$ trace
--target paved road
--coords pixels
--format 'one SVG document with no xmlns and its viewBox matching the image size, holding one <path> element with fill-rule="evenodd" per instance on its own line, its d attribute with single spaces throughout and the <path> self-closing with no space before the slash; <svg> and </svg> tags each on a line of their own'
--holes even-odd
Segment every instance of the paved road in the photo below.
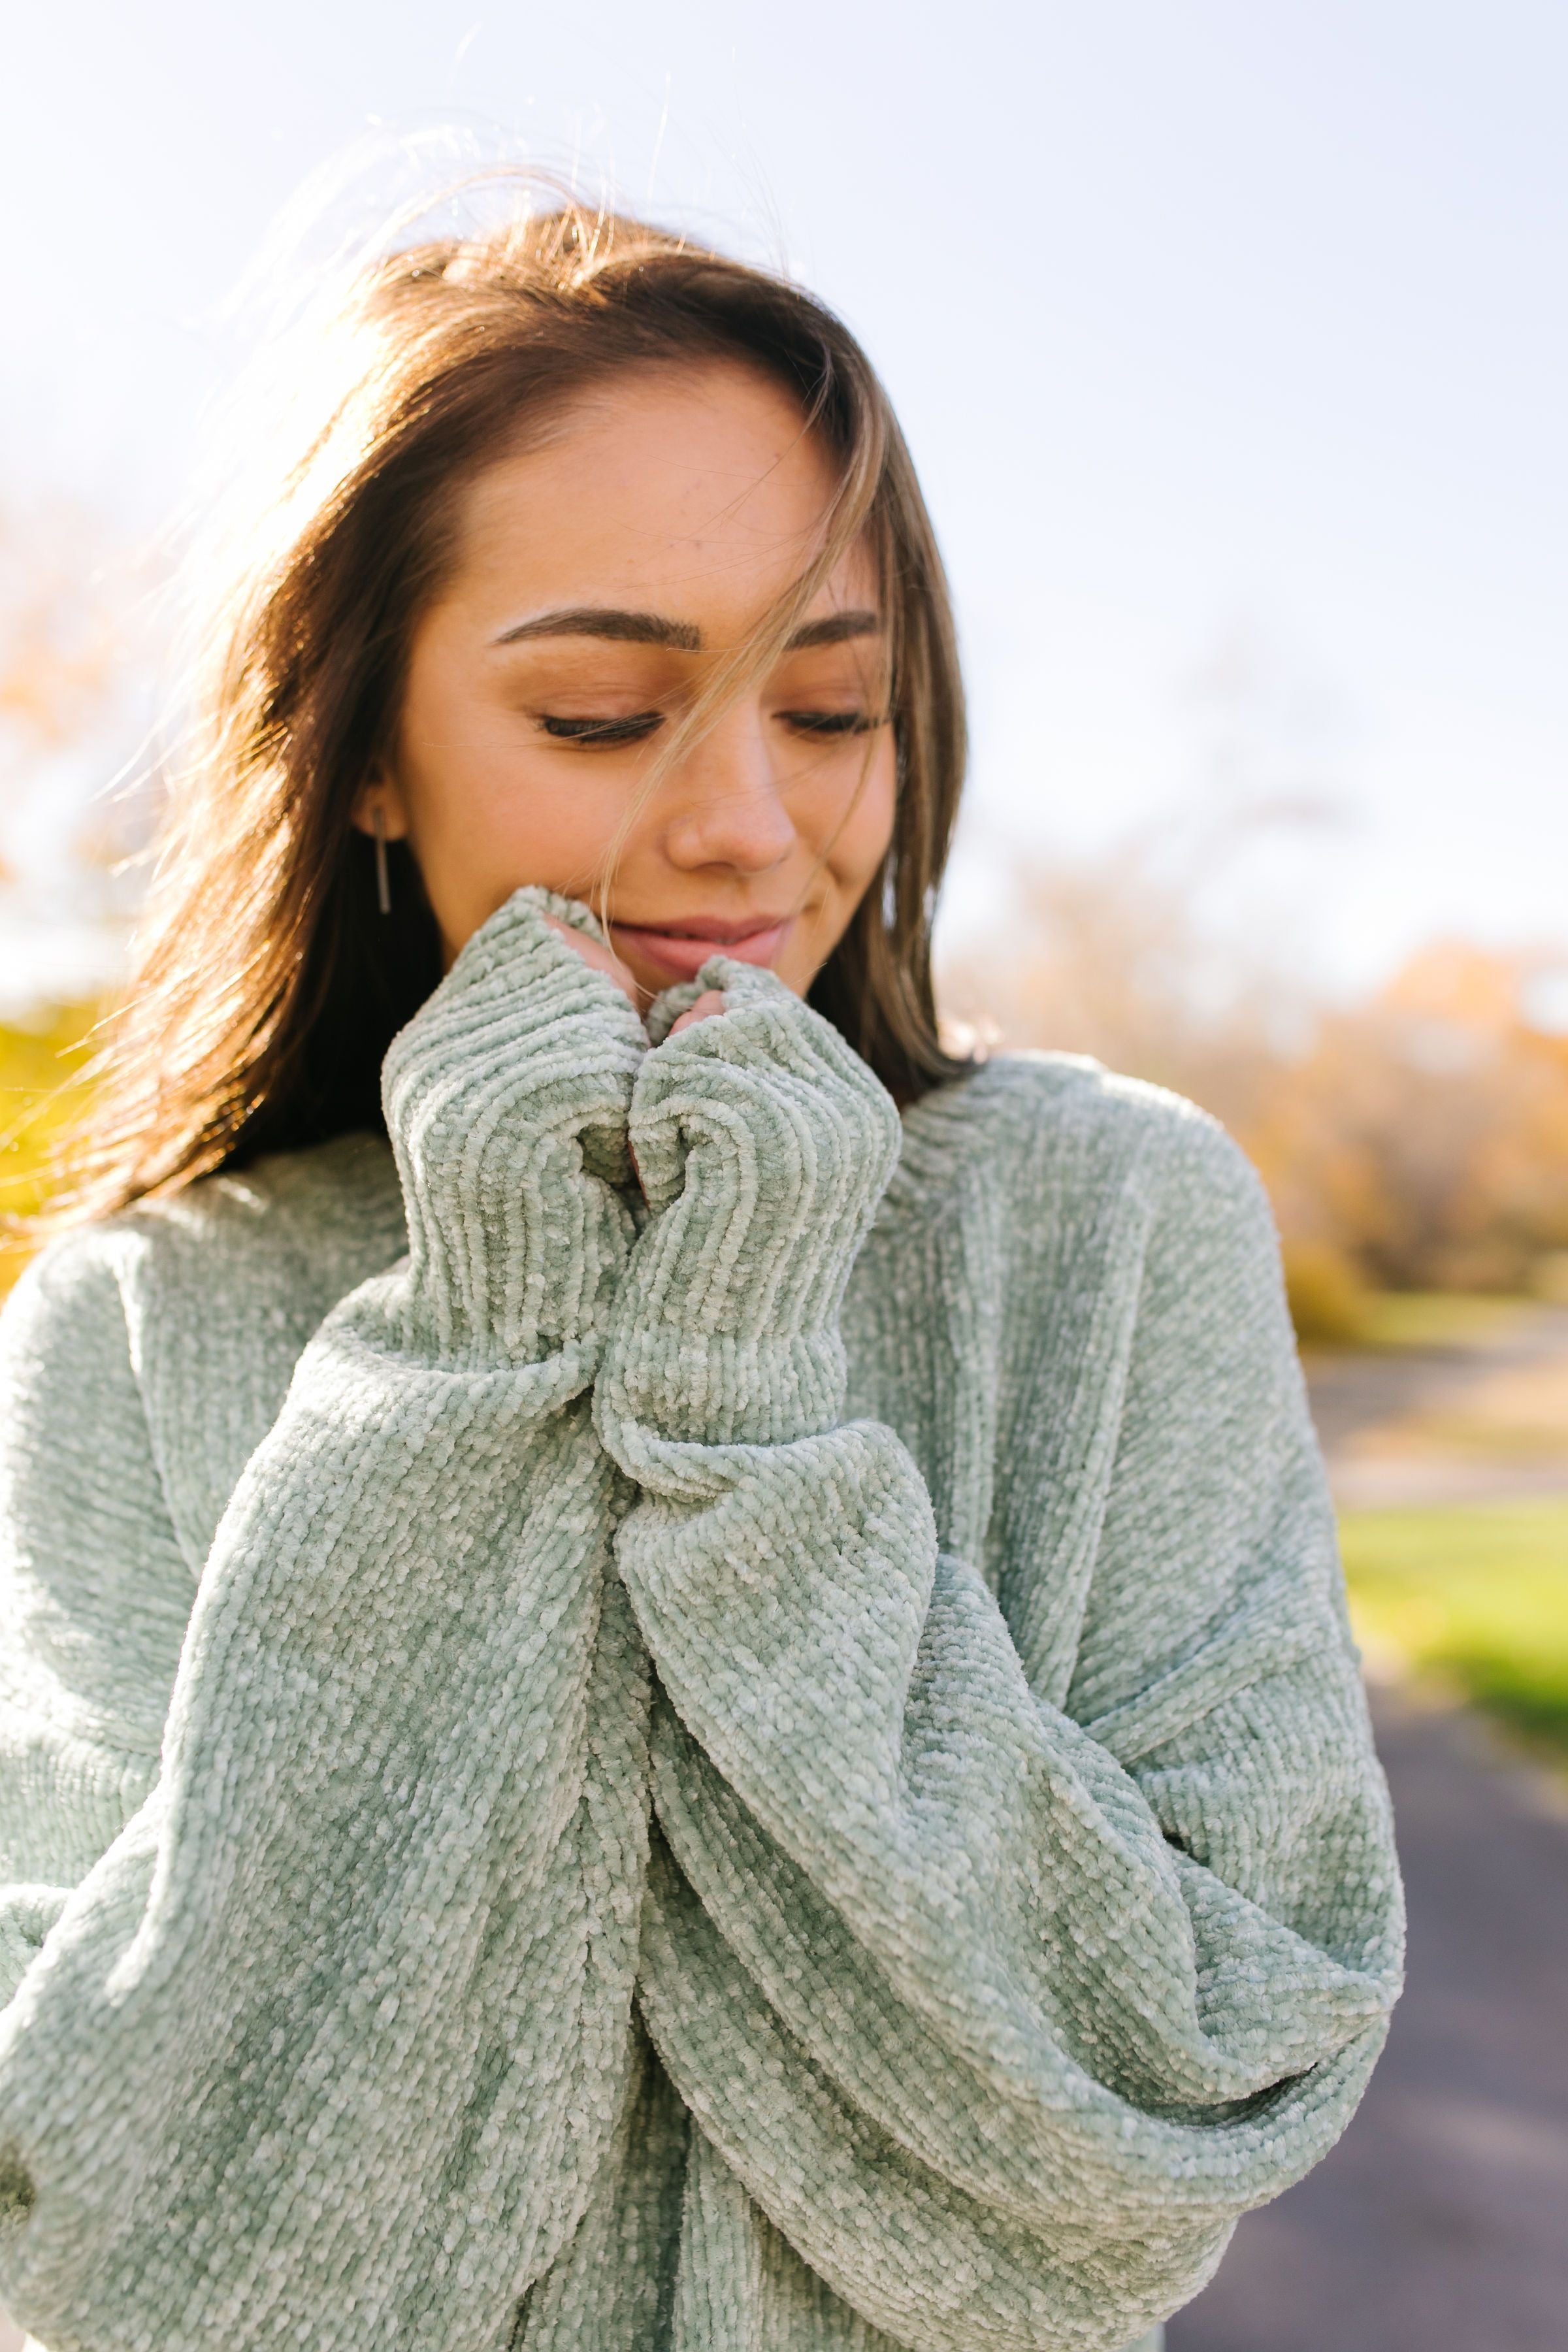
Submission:
<svg viewBox="0 0 1568 2352">
<path fill-rule="evenodd" d="M 1313 1351 L 1306 1359 L 1313 1412 L 1341 1505 L 1443 1504 L 1568 1493 L 1568 1415 L 1564 1415 L 1559 1443 L 1546 1433 L 1556 1423 L 1568 1361 L 1568 1308 L 1522 1302 L 1489 1330 L 1455 1345 L 1415 1349 Z M 1489 1454 L 1473 1441 L 1457 1453 L 1428 1429 L 1425 1443 L 1410 1444 L 1425 1419 L 1469 1408 L 1491 1392 L 1495 1417 L 1497 1384 L 1511 1379 L 1514 1412 L 1531 1381 L 1542 1384 L 1527 1410 L 1536 1424 L 1520 1444 L 1521 1432 L 1493 1430 L 1500 1442 Z"/>
<path fill-rule="evenodd" d="M 1168 2330 L 1170 2352 L 1568 2352 L 1568 1807 L 1547 1781 L 1507 1761 L 1472 1720 L 1390 1695 L 1377 1700 L 1379 1742 L 1393 1788 L 1410 1902 L 1411 1973 L 1384 2059 L 1347 2137 L 1315 2172 L 1272 2206 L 1244 2220 L 1214 2284 Z"/>
<path fill-rule="evenodd" d="M 1331 1458 L 1343 1444 L 1375 1424 L 1459 1396 L 1482 1372 L 1522 1369 L 1568 1356 L 1568 1308 L 1523 1303 L 1501 1317 L 1494 1331 L 1459 1343 L 1437 1347 L 1311 1351 L 1307 1360 L 1314 1417 L 1326 1452 Z"/>
</svg>

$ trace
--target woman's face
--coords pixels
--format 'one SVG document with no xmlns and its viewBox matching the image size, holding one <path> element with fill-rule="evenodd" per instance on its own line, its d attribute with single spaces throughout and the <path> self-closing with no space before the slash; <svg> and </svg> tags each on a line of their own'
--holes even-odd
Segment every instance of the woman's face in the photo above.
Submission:
<svg viewBox="0 0 1568 2352">
<path fill-rule="evenodd" d="M 410 840 L 450 961 L 471 933 L 522 884 L 544 885 L 575 898 L 593 899 L 618 835 L 607 903 L 614 948 L 647 995 L 691 975 L 715 949 L 770 967 L 802 994 L 841 936 L 888 847 L 893 819 L 896 756 L 883 706 L 883 620 L 869 562 L 851 555 L 817 597 L 786 650 L 638 800 L 662 743 L 708 675 L 811 561 L 834 485 L 830 465 L 787 395 L 736 362 L 636 372 L 573 408 L 542 446 L 496 463 L 462 494 L 454 568 L 415 629 L 394 760 L 360 794 L 355 823 Z"/>
</svg>

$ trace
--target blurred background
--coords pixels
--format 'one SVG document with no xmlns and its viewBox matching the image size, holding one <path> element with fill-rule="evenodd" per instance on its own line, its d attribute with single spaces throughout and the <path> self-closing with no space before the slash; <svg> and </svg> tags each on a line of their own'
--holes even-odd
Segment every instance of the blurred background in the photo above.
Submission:
<svg viewBox="0 0 1568 2352">
<path fill-rule="evenodd" d="M 174 565 L 213 404 L 254 327 L 233 290 L 302 180 L 405 194 L 425 133 L 442 124 L 805 278 L 847 316 L 883 371 L 910 436 L 953 575 L 975 717 L 974 782 L 941 929 L 946 1006 L 986 1040 L 1081 1050 L 1196 1097 L 1233 1128 L 1272 1190 L 1412 1883 L 1413 1987 L 1363 2116 L 1320 2174 L 1243 2228 L 1215 2284 L 1172 2329 L 1173 2352 L 1501 2352 L 1568 2343 L 1568 2041 L 1561 2023 L 1568 1942 L 1568 335 L 1564 307 L 1568 16 L 1557 0 L 1110 0 L 885 9 L 865 0 L 481 7 L 459 0 L 83 0 L 10 16 L 0 114 L 9 362 L 0 385 L 0 1166 L 8 1210 L 39 1199 L 89 1028 L 123 965 L 153 816 Z"/>
</svg>

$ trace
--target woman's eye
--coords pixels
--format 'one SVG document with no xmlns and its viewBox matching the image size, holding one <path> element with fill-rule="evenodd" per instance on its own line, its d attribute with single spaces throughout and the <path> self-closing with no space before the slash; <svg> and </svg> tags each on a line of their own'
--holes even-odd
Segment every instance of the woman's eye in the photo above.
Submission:
<svg viewBox="0 0 1568 2352">
<path fill-rule="evenodd" d="M 662 713 L 652 711 L 619 719 L 574 718 L 542 716 L 539 723 L 545 733 L 560 740 L 591 745 L 617 745 L 641 740 L 662 723 Z"/>
<path fill-rule="evenodd" d="M 786 710 L 778 714 L 784 722 L 799 732 L 822 737 L 833 737 L 868 733 L 880 727 L 885 722 L 879 716 L 861 711 L 839 712 L 800 710 Z"/>
</svg>

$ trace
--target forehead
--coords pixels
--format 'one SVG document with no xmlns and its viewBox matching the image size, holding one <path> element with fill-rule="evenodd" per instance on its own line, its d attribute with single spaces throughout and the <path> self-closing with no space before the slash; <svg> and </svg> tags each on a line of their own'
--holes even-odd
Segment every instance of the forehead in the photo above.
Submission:
<svg viewBox="0 0 1568 2352">
<path fill-rule="evenodd" d="M 616 604 L 692 619 L 709 633 L 744 624 L 792 583 L 816 552 L 837 478 L 834 461 L 786 391 L 736 362 L 639 368 L 574 404 L 530 446 L 500 458 L 466 486 L 457 516 L 457 545 L 446 595 L 490 613 L 514 605 Z M 874 601 L 870 557 L 859 549 L 847 555 L 821 602 Z"/>
</svg>

